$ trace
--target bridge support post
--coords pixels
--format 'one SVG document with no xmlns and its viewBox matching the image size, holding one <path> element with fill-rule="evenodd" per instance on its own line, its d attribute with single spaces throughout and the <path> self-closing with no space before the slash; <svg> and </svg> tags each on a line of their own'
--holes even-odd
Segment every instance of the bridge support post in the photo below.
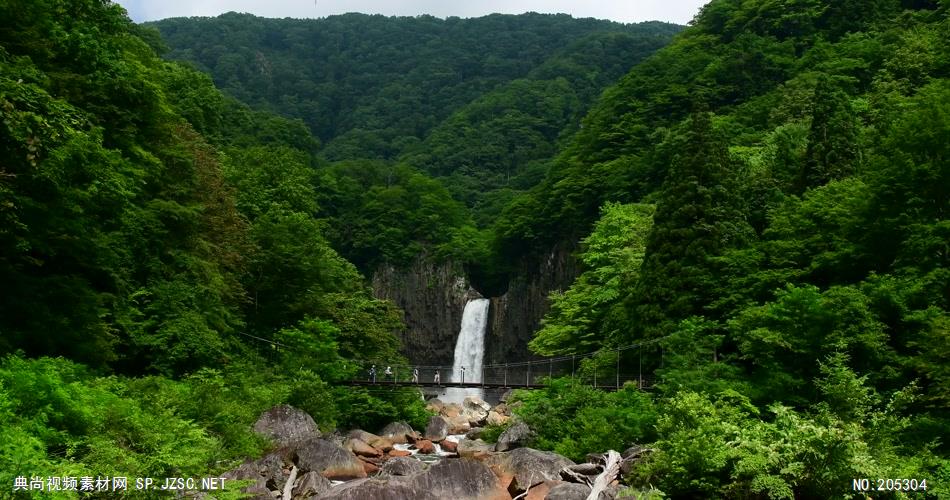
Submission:
<svg viewBox="0 0 950 500">
<path fill-rule="evenodd" d="M 574 385 L 575 369 L 575 356 L 573 353 L 571 358 L 572 362 L 572 368 L 571 372 L 572 386 Z"/>
<path fill-rule="evenodd" d="M 642 389 L 643 388 L 642 365 L 642 347 L 641 347 L 639 348 L 638 349 L 639 356 L 638 375 L 638 388 Z"/>
<path fill-rule="evenodd" d="M 596 390 L 597 386 L 597 362 L 596 353 L 593 358 L 594 362 L 594 378 L 593 382 L 594 382 L 593 386 Z"/>
<path fill-rule="evenodd" d="M 527 388 L 530 384 L 530 372 L 531 364 L 530 359 L 527 364 L 526 378 L 525 385 Z"/>
<path fill-rule="evenodd" d="M 553 377 L 553 358 L 549 360 L 549 379 Z"/>
<path fill-rule="evenodd" d="M 618 390 L 619 392 L 620 382 L 620 349 L 617 350 L 616 363 L 616 390 Z"/>
<path fill-rule="evenodd" d="M 509 364 L 505 363 L 504 368 L 504 385 L 507 389 L 508 385 L 507 383 L 508 377 L 508 365 Z"/>
</svg>

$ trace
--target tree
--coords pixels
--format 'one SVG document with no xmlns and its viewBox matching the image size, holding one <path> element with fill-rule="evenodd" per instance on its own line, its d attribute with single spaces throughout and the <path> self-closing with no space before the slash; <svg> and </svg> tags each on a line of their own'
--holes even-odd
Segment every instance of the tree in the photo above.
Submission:
<svg viewBox="0 0 950 500">
<path fill-rule="evenodd" d="M 632 302 L 636 331 L 647 338 L 660 336 L 671 331 L 679 320 L 702 313 L 712 299 L 709 294 L 715 283 L 711 258 L 749 239 L 751 232 L 730 194 L 729 159 L 722 138 L 713 130 L 708 112 L 696 112 L 687 121 L 684 134 L 677 139 L 680 152 L 674 159 L 657 202 L 654 224 L 647 241 L 645 260 Z"/>
</svg>

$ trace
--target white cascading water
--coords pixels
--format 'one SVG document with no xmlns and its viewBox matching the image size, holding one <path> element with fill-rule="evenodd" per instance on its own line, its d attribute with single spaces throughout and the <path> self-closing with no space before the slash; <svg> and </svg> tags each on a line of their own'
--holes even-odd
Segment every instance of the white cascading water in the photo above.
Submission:
<svg viewBox="0 0 950 500">
<path fill-rule="evenodd" d="M 453 382 L 462 382 L 462 367 L 465 368 L 464 383 L 482 382 L 482 370 L 489 305 L 490 301 L 486 299 L 475 299 L 469 301 L 464 308 L 459 336 L 455 348 L 453 369 L 447 380 Z M 448 388 L 438 397 L 444 402 L 449 403 L 453 402 L 461 404 L 466 396 L 472 396 L 483 397 L 483 391 L 479 389 Z"/>
</svg>

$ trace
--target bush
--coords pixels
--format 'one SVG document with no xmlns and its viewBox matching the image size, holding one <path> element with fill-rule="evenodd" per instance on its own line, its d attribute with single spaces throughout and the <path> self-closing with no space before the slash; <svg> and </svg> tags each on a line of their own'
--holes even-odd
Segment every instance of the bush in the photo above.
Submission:
<svg viewBox="0 0 950 500">
<path fill-rule="evenodd" d="M 633 444 L 648 442 L 653 436 L 653 425 L 657 417 L 651 397 L 628 383 L 620 391 L 609 393 L 581 385 L 575 385 L 569 379 L 554 379 L 546 389 L 538 391 L 516 391 L 513 400 L 521 403 L 513 407 L 515 412 L 536 434 L 532 446 L 542 449 L 554 451 L 574 460 L 582 460 L 589 452 L 602 452 L 612 449 L 621 451 Z"/>
</svg>

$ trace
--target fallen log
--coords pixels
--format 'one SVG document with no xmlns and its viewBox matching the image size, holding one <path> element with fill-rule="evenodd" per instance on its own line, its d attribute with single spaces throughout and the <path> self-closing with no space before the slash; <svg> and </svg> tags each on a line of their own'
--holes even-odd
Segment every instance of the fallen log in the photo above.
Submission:
<svg viewBox="0 0 950 500">
<path fill-rule="evenodd" d="M 609 450 L 605 456 L 605 461 L 604 470 L 601 474 L 597 476 L 592 485 L 591 491 L 586 500 L 598 500 L 602 491 L 604 491 L 617 477 L 620 471 L 621 457 L 619 453 L 613 450 Z"/>
</svg>

